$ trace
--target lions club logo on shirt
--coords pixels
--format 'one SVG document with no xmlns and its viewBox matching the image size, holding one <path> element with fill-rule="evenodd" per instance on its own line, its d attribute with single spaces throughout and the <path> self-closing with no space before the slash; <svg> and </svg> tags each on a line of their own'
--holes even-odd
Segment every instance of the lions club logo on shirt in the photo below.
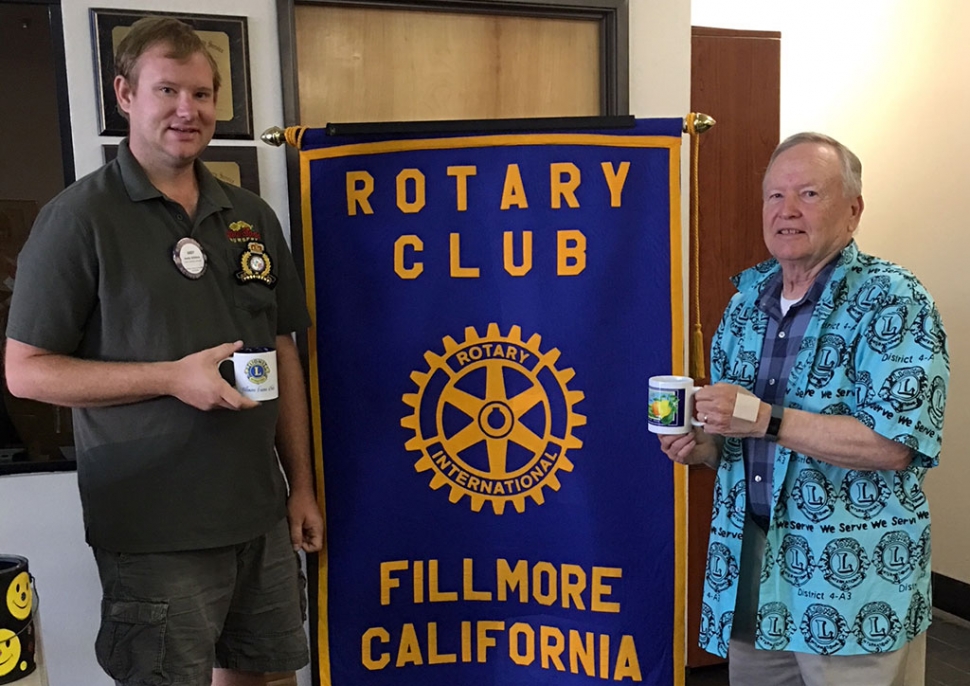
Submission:
<svg viewBox="0 0 970 686">
<path fill-rule="evenodd" d="M 864 580 L 869 561 L 864 549 L 854 538 L 839 538 L 827 544 L 819 561 L 825 579 L 834 586 L 842 591 L 846 591 L 856 587 Z"/>
<path fill-rule="evenodd" d="M 759 609 L 757 617 L 756 640 L 758 647 L 771 650 L 783 650 L 788 644 L 795 629 L 795 623 L 787 606 L 780 602 L 772 602 L 764 605 Z"/>
<path fill-rule="evenodd" d="M 843 616 L 832 606 L 821 604 L 812 604 L 807 609 L 802 618 L 800 629 L 807 644 L 818 653 L 824 655 L 829 655 L 838 651 L 844 647 L 848 633 L 847 623 Z"/>
<path fill-rule="evenodd" d="M 853 628 L 853 633 L 861 646 L 870 653 L 881 653 L 891 649 L 894 645 L 899 634 L 902 630 L 902 624 L 888 603 L 880 601 L 868 603 L 862 607 L 856 618 Z"/>
</svg>

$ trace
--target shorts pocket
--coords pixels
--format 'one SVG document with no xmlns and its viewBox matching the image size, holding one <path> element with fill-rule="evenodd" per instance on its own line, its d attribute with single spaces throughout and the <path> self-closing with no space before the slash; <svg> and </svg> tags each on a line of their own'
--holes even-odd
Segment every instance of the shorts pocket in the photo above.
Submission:
<svg viewBox="0 0 970 686">
<path fill-rule="evenodd" d="M 111 678 L 123 682 L 131 681 L 158 686 L 164 686 L 169 683 L 163 670 L 164 646 L 168 609 L 168 603 L 156 603 L 105 598 L 102 602 L 102 619 L 95 646 L 98 663 Z"/>
</svg>

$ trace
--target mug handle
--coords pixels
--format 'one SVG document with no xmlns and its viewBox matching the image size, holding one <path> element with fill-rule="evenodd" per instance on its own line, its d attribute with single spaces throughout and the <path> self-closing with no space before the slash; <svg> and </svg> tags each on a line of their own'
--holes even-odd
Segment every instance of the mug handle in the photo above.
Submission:
<svg viewBox="0 0 970 686">
<path fill-rule="evenodd" d="M 706 423 L 695 418 L 692 413 L 690 419 L 691 425 L 695 427 L 704 427 Z M 690 395 L 691 397 L 702 387 L 695 387 L 690 388 Z"/>
<path fill-rule="evenodd" d="M 234 366 L 229 368 L 233 371 L 231 371 L 231 381 L 227 376 L 223 374 L 222 369 L 222 365 L 227 362 L 232 362 L 234 358 L 231 356 L 224 358 L 217 363 L 217 370 L 220 375 L 226 383 L 231 386 L 235 387 L 235 375 Z"/>
</svg>

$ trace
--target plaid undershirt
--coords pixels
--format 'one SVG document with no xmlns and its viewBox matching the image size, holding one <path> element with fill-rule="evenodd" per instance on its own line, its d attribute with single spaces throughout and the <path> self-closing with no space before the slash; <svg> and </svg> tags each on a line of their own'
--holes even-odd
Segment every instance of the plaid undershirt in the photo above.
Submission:
<svg viewBox="0 0 970 686">
<path fill-rule="evenodd" d="M 815 306 L 821 296 L 838 260 L 833 259 L 818 275 L 804 297 L 789 308 L 788 313 L 782 316 L 780 299 L 783 283 L 781 271 L 770 279 L 756 301 L 755 306 L 767 315 L 768 319 L 759 371 L 754 390 L 755 395 L 766 403 L 784 405 L 790 373 Z M 746 478 L 748 512 L 753 519 L 766 533 L 769 527 L 772 496 L 773 470 L 776 443 L 762 439 L 748 438 L 742 441 Z"/>
</svg>

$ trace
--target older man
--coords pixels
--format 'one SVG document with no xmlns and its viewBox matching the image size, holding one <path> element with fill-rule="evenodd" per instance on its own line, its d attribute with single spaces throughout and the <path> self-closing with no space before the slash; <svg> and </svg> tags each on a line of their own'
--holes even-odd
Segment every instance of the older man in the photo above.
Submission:
<svg viewBox="0 0 970 686">
<path fill-rule="evenodd" d="M 131 129 L 115 160 L 69 187 L 42 210 L 20 259 L 7 333 L 6 367 L 8 386 L 17 395 L 74 408 L 79 484 L 88 543 L 93 547 L 103 588 L 101 629 L 95 645 L 99 663 L 117 684 L 261 685 L 267 673 L 289 673 L 307 663 L 309 655 L 303 627 L 299 551 L 317 551 L 323 544 L 323 521 L 311 480 L 307 407 L 299 357 L 290 334 L 310 324 L 301 286 L 275 214 L 258 196 L 215 179 L 198 159 L 214 134 L 219 78 L 216 64 L 190 26 L 169 17 L 137 21 L 117 49 L 115 93 Z M 280 398 L 260 403 L 247 399 L 220 377 L 217 364 L 244 344 L 276 348 Z"/>
<path fill-rule="evenodd" d="M 697 391 L 694 410 L 706 427 L 683 436 L 661 436 L 662 448 L 671 459 L 682 464 L 707 464 L 717 471 L 702 613 L 701 647 L 728 658 L 732 685 L 920 685 L 925 677 L 925 631 L 931 621 L 929 508 L 921 486 L 925 471 L 938 463 L 949 370 L 945 333 L 933 300 L 910 271 L 860 252 L 853 239 L 864 207 L 859 159 L 839 142 L 821 134 L 801 133 L 784 140 L 772 155 L 764 180 L 763 226 L 765 243 L 774 258 L 741 274 L 712 344 L 712 385 Z"/>
</svg>

